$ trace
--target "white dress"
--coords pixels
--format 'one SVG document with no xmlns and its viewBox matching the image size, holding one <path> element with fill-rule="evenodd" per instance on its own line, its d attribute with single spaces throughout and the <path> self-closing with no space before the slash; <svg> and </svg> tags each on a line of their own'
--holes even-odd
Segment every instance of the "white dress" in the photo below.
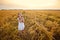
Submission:
<svg viewBox="0 0 60 40">
<path fill-rule="evenodd" d="M 25 27 L 24 22 L 18 22 L 18 30 L 24 30 Z M 18 18 L 18 20 L 19 20 L 19 19 Z"/>
<path fill-rule="evenodd" d="M 19 21 L 18 26 L 18 30 L 24 30 L 25 26 L 23 22 L 20 23 Z"/>
</svg>

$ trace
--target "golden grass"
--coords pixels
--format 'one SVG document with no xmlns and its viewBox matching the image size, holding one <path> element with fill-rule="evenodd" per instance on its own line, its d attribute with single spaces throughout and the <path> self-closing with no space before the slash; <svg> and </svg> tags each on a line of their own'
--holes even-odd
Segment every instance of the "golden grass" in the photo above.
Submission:
<svg viewBox="0 0 60 40">
<path fill-rule="evenodd" d="M 60 11 L 58 10 L 0 10 L 0 40 L 59 40 L 60 34 Z M 22 12 L 23 15 L 25 20 L 25 31 L 24 29 L 25 33 L 20 32 L 20 35 L 18 35 L 18 29 L 17 31 L 18 24 L 17 17 L 19 12 Z"/>
</svg>

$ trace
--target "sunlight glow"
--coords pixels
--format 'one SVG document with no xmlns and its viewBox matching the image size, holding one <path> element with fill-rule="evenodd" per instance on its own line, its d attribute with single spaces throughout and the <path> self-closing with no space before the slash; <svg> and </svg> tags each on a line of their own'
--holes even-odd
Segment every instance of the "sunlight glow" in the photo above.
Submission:
<svg viewBox="0 0 60 40">
<path fill-rule="evenodd" d="M 2 6 L 5 6 L 7 8 L 32 8 L 30 9 L 37 8 L 52 8 L 56 6 L 58 1 L 56 0 L 2 0 L 0 4 L 0 8 L 2 8 Z"/>
</svg>

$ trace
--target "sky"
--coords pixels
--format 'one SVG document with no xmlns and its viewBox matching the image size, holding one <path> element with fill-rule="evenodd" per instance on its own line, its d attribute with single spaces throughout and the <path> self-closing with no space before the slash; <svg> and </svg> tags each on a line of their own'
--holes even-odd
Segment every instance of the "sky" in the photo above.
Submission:
<svg viewBox="0 0 60 40">
<path fill-rule="evenodd" d="M 49 8 L 53 9 L 57 9 L 55 8 L 60 9 L 60 5 L 58 4 L 60 4 L 60 0 L 0 0 L 0 9 L 51 9 Z"/>
</svg>

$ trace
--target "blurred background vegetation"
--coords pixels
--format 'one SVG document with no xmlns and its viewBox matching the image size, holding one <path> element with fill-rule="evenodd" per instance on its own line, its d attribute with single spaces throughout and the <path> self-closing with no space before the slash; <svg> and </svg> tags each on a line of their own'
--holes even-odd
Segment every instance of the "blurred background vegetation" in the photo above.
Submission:
<svg viewBox="0 0 60 40">
<path fill-rule="evenodd" d="M 0 40 L 60 40 L 60 10 L 0 10 Z M 18 19 L 17 21 L 18 13 L 21 12 L 22 13 L 25 20 L 24 24 L 25 22 L 25 31 L 24 29 L 25 33 L 20 33 L 20 35 L 18 35 Z"/>
</svg>

